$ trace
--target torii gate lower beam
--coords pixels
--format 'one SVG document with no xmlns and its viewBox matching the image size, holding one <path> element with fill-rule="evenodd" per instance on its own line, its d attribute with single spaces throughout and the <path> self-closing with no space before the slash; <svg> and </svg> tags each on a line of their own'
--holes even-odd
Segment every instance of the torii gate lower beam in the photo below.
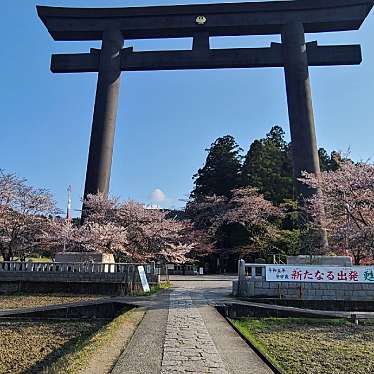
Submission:
<svg viewBox="0 0 374 374">
<path fill-rule="evenodd" d="M 196 69 L 254 68 L 277 67 L 284 67 L 285 62 L 282 50 L 282 44 L 272 42 L 271 47 L 261 48 L 212 49 L 195 47 L 191 50 L 157 51 L 133 51 L 132 47 L 121 49 L 121 71 L 179 70 Z M 306 43 L 306 48 L 309 66 L 355 65 L 362 63 L 361 49 L 359 45 L 319 46 L 316 42 Z M 51 71 L 55 73 L 99 72 L 100 50 L 92 48 L 90 53 L 72 54 L 53 54 L 51 62 Z M 200 39 L 198 34 L 193 40 Z"/>
</svg>

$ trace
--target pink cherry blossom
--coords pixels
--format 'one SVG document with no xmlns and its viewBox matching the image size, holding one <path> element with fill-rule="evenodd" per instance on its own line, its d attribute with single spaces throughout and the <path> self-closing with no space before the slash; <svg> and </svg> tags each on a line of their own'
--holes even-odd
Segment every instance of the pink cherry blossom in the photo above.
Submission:
<svg viewBox="0 0 374 374">
<path fill-rule="evenodd" d="M 339 162 L 339 170 L 324 172 L 318 177 L 311 174 L 305 173 L 302 181 L 312 187 L 320 189 L 319 191 L 307 204 L 307 208 L 312 216 L 316 216 L 321 209 L 324 209 L 325 213 L 324 225 L 329 236 L 330 250 L 337 254 L 352 255 L 357 265 L 363 261 L 372 261 L 374 248 L 374 165 L 368 162 L 354 163 L 350 161 L 344 160 Z"/>
</svg>

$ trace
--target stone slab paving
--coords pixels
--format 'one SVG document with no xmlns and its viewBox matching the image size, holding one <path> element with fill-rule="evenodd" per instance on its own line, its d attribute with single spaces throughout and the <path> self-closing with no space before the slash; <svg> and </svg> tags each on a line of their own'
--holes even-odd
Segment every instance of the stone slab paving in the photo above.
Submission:
<svg viewBox="0 0 374 374">
<path fill-rule="evenodd" d="M 200 305 L 199 310 L 210 335 L 225 365 L 227 371 L 231 374 L 242 374 L 246 373 L 251 374 L 272 374 L 273 372 L 235 331 L 220 314 L 215 308 L 209 305 Z"/>
<path fill-rule="evenodd" d="M 112 374 L 160 374 L 185 373 L 272 374 L 271 370 L 239 336 L 216 310 L 214 304 L 223 300 L 233 300 L 227 296 L 231 293 L 232 277 L 197 276 L 191 277 L 176 276 L 172 281 L 173 289 L 149 297 L 139 298 L 125 297 L 120 300 L 148 308 L 147 313 L 113 370 Z"/>
<path fill-rule="evenodd" d="M 206 327 L 198 309 L 193 304 L 189 292 L 183 289 L 178 289 L 170 294 L 170 305 L 164 345 L 164 351 L 161 369 L 161 374 L 184 373 L 206 373 L 227 374 L 224 364 Z"/>
<path fill-rule="evenodd" d="M 150 297 L 146 300 L 145 298 L 125 298 L 126 300 L 148 308 L 147 312 L 143 320 L 138 327 L 131 339 L 127 347 L 120 357 L 111 373 L 116 374 L 158 374 L 161 370 L 161 366 L 164 340 L 168 316 L 169 298 L 169 292 L 166 291 Z"/>
</svg>

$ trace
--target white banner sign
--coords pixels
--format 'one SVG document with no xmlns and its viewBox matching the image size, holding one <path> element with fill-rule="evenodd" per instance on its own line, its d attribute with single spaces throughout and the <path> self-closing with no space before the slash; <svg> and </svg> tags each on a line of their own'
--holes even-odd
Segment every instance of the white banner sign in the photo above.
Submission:
<svg viewBox="0 0 374 374">
<path fill-rule="evenodd" d="M 138 266 L 138 270 L 139 274 L 143 289 L 144 292 L 150 292 L 150 288 L 148 283 L 145 271 L 143 266 Z"/>
<path fill-rule="evenodd" d="M 321 266 L 316 265 L 310 266 L 306 265 L 301 266 L 297 265 L 266 265 L 266 281 L 275 282 L 285 281 L 288 282 L 315 282 L 326 283 L 330 282 L 345 283 L 374 283 L 374 266 L 362 266 L 346 267 L 321 265 Z"/>
</svg>

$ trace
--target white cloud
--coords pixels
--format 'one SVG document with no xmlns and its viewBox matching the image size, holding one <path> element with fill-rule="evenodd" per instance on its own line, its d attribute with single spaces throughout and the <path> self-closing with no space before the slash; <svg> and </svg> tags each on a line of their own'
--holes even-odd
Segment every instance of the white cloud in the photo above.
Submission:
<svg viewBox="0 0 374 374">
<path fill-rule="evenodd" d="M 161 189 L 157 188 L 151 192 L 150 198 L 153 203 L 162 203 L 166 202 L 167 199 L 165 194 Z"/>
</svg>

